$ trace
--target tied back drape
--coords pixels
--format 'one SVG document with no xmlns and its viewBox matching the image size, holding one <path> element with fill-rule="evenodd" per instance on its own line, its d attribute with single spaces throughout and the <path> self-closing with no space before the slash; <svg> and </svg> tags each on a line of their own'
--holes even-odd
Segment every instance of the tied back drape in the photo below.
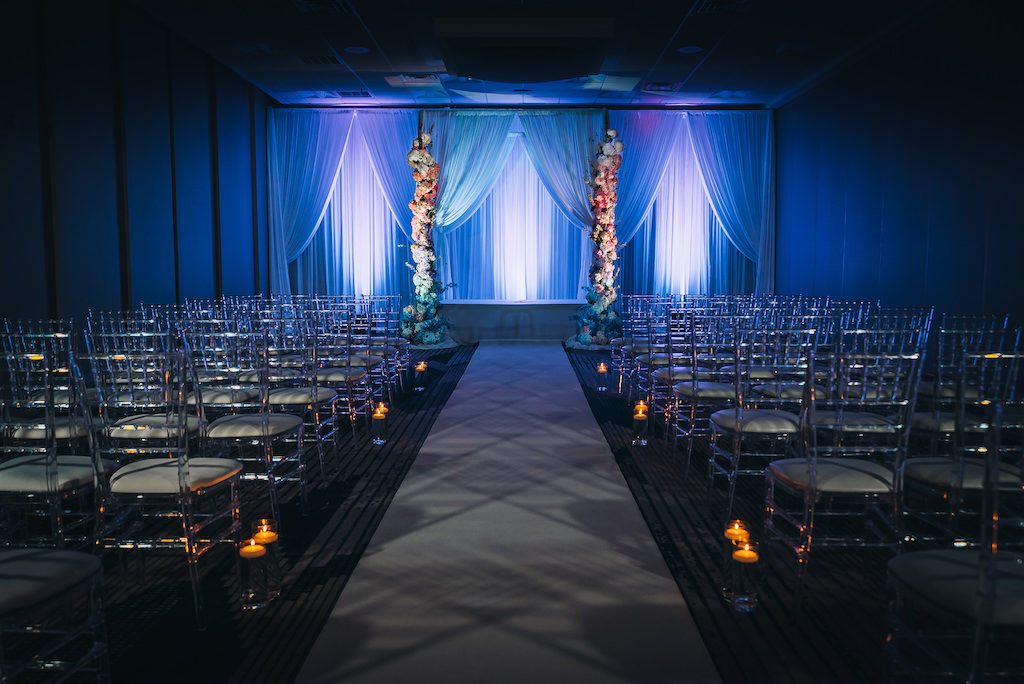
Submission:
<svg viewBox="0 0 1024 684">
<path fill-rule="evenodd" d="M 417 136 L 418 112 L 414 110 L 366 110 L 357 112 L 355 126 L 363 139 L 382 192 L 389 208 L 406 236 L 411 234 L 412 211 L 407 207 L 415 192 L 415 183 L 405 158 L 411 142 Z"/>
<path fill-rule="evenodd" d="M 352 110 L 299 110 L 271 109 L 268 118 L 269 235 L 271 291 L 277 293 L 291 293 L 287 263 L 295 258 L 307 247 L 314 235 L 337 173 L 351 127 L 353 116 Z"/>
<path fill-rule="evenodd" d="M 755 292 L 770 293 L 774 288 L 774 145 L 771 112 L 689 112 L 687 116 L 691 143 L 710 204 L 724 231 L 743 255 L 756 263 Z"/>
<path fill-rule="evenodd" d="M 508 135 L 515 116 L 514 111 L 460 111 L 440 110 L 423 112 L 422 131 L 432 131 L 433 154 L 440 166 L 433 227 L 436 234 L 444 234 L 456 229 L 477 210 L 488 194 L 507 158 L 514 140 Z"/>
<path fill-rule="evenodd" d="M 686 130 L 685 112 L 649 110 L 631 111 L 616 110 L 609 113 L 611 127 L 617 129 L 625 145 L 622 164 L 618 174 L 619 181 L 616 210 L 616 233 L 619 246 L 625 246 L 637 233 L 649 215 L 670 162 L 679 164 L 681 158 L 680 143 Z"/>
<path fill-rule="evenodd" d="M 591 175 L 590 160 L 596 158 L 595 144 L 604 137 L 604 113 L 596 110 L 521 111 L 518 116 L 525 134 L 524 143 L 534 168 L 553 199 L 562 212 L 578 224 L 580 228 L 589 231 L 595 221 L 590 199 L 591 191 L 589 183 Z"/>
</svg>

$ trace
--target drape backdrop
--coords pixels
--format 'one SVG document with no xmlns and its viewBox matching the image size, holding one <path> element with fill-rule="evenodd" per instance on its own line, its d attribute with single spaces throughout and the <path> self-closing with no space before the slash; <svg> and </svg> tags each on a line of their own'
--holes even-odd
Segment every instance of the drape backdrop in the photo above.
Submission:
<svg viewBox="0 0 1024 684">
<path fill-rule="evenodd" d="M 597 110 L 434 110 L 422 112 L 423 130 L 432 129 L 433 149 L 441 167 L 435 236 L 441 281 L 457 284 L 445 299 L 581 299 L 590 257 L 588 174 L 596 140 L 604 131 L 604 112 Z M 625 143 L 616 211 L 620 246 L 619 277 L 623 292 L 770 292 L 774 268 L 773 133 L 770 112 L 609 111 L 609 120 Z M 414 186 L 405 158 L 421 113 L 411 110 L 278 110 L 271 111 L 270 131 L 272 290 L 278 292 L 365 294 L 412 291 L 408 267 L 409 202 Z"/>
</svg>

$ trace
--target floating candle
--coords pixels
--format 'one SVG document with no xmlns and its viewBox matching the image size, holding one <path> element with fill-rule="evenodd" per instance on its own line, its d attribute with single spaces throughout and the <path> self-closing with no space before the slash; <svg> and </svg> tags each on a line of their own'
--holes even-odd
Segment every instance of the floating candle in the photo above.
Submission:
<svg viewBox="0 0 1024 684">
<path fill-rule="evenodd" d="M 248 559 L 254 559 L 262 557 L 266 554 L 266 547 L 258 543 L 255 538 L 249 540 L 239 548 L 239 553 L 240 557 Z"/>
<path fill-rule="evenodd" d="M 755 549 L 756 547 L 750 542 L 745 542 L 733 552 L 732 556 L 735 561 L 746 564 L 755 563 L 759 561 L 759 554 Z"/>
<path fill-rule="evenodd" d="M 253 540 L 258 545 L 265 545 L 273 543 L 277 541 L 279 537 L 277 533 L 271 529 L 269 525 L 262 525 L 254 535 Z"/>
<path fill-rule="evenodd" d="M 741 520 L 734 520 L 729 522 L 725 530 L 724 535 L 728 540 L 744 542 L 749 540 L 749 531 L 745 522 Z"/>
</svg>

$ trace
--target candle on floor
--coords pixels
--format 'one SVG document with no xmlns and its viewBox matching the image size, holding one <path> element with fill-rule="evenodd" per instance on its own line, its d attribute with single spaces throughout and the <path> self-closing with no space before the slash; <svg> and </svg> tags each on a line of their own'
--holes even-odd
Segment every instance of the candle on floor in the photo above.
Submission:
<svg viewBox="0 0 1024 684">
<path fill-rule="evenodd" d="M 725 530 L 724 536 L 731 541 L 736 542 L 749 541 L 749 531 L 747 525 L 744 521 L 736 519 L 729 522 Z"/>
<path fill-rule="evenodd" d="M 414 367 L 414 391 L 423 391 L 425 387 L 425 383 L 427 370 L 427 361 L 419 361 Z"/>
<path fill-rule="evenodd" d="M 254 525 L 253 539 L 257 544 L 266 546 L 277 541 L 279 537 L 277 531 L 276 521 L 266 518 L 258 520 Z"/>
<path fill-rule="evenodd" d="M 247 559 L 256 559 L 262 557 L 266 554 L 266 548 L 264 545 L 257 543 L 256 539 L 253 538 L 244 543 L 239 549 L 239 557 Z"/>
<path fill-rule="evenodd" d="M 648 426 L 649 422 L 646 404 L 642 400 L 635 405 L 633 417 L 633 435 L 632 444 L 642 446 L 647 445 Z"/>
<path fill-rule="evenodd" d="M 598 364 L 597 371 L 597 384 L 596 388 L 598 392 L 603 392 L 607 390 L 607 380 L 608 368 L 606 363 L 602 362 Z"/>
<path fill-rule="evenodd" d="M 736 545 L 738 546 L 733 552 L 732 556 L 735 561 L 746 564 L 755 563 L 759 561 L 758 547 L 757 543 L 748 540 Z"/>
<path fill-rule="evenodd" d="M 761 582 L 761 569 L 759 561 L 759 546 L 757 542 L 748 539 L 736 542 L 726 572 L 726 580 L 723 592 L 723 597 L 732 608 L 739 612 L 750 612 L 756 608 Z"/>
<path fill-rule="evenodd" d="M 387 439 L 387 407 L 382 403 L 374 411 L 371 417 L 371 421 L 370 430 L 371 440 L 374 445 L 382 445 L 386 443 Z"/>
</svg>

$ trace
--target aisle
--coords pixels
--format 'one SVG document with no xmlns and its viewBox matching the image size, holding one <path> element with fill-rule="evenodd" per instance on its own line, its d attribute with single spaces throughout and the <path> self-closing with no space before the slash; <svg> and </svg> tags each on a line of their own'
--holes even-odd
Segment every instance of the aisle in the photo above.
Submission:
<svg viewBox="0 0 1024 684">
<path fill-rule="evenodd" d="M 482 344 L 433 428 L 303 667 L 298 682 L 530 682 L 709 682 L 719 680 L 704 645 L 595 422 L 563 350 L 558 344 L 494 344 Z"/>
</svg>

